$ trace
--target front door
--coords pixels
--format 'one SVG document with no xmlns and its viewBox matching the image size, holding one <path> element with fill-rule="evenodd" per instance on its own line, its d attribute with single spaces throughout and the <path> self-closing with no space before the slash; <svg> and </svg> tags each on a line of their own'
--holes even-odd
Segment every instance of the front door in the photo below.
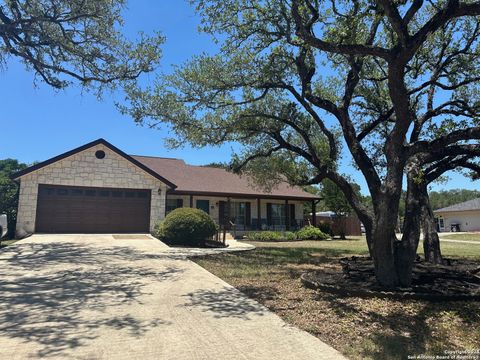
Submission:
<svg viewBox="0 0 480 360">
<path fill-rule="evenodd" d="M 208 215 L 209 213 L 210 204 L 209 206 L 209 200 L 196 200 L 196 208 L 205 211 Z"/>
</svg>

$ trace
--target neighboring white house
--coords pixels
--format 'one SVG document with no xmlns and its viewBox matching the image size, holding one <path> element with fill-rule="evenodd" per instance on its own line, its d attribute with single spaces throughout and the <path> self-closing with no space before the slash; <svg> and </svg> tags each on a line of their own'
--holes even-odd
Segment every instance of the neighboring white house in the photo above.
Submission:
<svg viewBox="0 0 480 360">
<path fill-rule="evenodd" d="M 480 231 L 480 198 L 471 200 L 443 208 L 434 211 L 434 212 L 440 232 L 447 231 L 445 232 L 456 231 Z"/>
</svg>

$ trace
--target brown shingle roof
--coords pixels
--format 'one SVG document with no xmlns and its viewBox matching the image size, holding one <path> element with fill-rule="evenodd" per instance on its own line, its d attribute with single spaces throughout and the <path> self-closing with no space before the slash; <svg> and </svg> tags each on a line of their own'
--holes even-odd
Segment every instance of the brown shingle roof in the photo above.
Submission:
<svg viewBox="0 0 480 360">
<path fill-rule="evenodd" d="M 176 185 L 175 192 L 184 193 L 192 193 L 236 195 L 262 196 L 288 198 L 318 199 L 318 196 L 308 193 L 297 187 L 293 187 L 286 183 L 281 183 L 275 188 L 268 192 L 255 186 L 246 176 L 240 176 L 219 168 L 188 165 L 183 160 L 177 159 L 153 157 L 132 155 L 132 157 L 149 168 Z"/>
<path fill-rule="evenodd" d="M 480 198 L 475 199 L 456 204 L 443 208 L 434 211 L 435 213 L 438 212 L 448 212 L 463 211 L 467 211 L 480 210 Z"/>
<path fill-rule="evenodd" d="M 291 187 L 286 183 L 282 183 L 270 192 L 265 191 L 256 187 L 250 183 L 247 177 L 241 177 L 223 169 L 217 168 L 188 165 L 182 160 L 177 159 L 141 156 L 130 156 L 103 139 L 99 139 L 44 161 L 12 175 L 11 178 L 16 180 L 29 173 L 99 144 L 102 144 L 109 148 L 151 175 L 166 183 L 171 188 L 178 192 L 191 193 L 220 194 L 226 195 L 261 196 L 274 198 L 319 199 L 318 196 L 308 193 L 297 187 Z"/>
</svg>

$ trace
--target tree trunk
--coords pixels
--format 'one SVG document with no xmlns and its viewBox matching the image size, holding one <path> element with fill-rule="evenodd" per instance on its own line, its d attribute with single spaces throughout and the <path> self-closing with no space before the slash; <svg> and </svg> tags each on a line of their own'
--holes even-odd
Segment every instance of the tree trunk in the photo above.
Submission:
<svg viewBox="0 0 480 360">
<path fill-rule="evenodd" d="M 411 286 L 413 267 L 420 237 L 421 215 L 421 207 L 420 196 L 421 190 L 416 173 L 409 173 L 407 176 L 407 192 L 405 208 L 405 219 L 403 229 L 402 239 L 396 243 L 395 250 L 395 265 L 399 280 L 399 284 L 403 287 L 407 287 Z"/>
<path fill-rule="evenodd" d="M 351 205 L 364 225 L 366 232 L 366 237 L 370 255 L 374 263 L 377 282 L 384 288 L 394 288 L 400 286 L 411 286 L 412 271 L 418 244 L 420 221 L 414 222 L 409 230 L 413 236 L 406 237 L 403 242 L 397 240 L 396 233 L 398 218 L 399 203 L 402 190 L 402 181 L 403 171 L 396 176 L 392 176 L 380 190 L 371 192 L 374 214 L 368 215 L 357 202 L 355 196 L 347 196 Z M 419 220 L 419 206 L 412 203 L 409 209 L 412 218 Z M 346 195 L 350 195 L 348 186 L 342 186 L 342 181 L 333 176 L 329 178 L 344 190 Z"/>
<path fill-rule="evenodd" d="M 339 231 L 339 235 L 341 240 L 345 240 L 346 238 L 346 217 L 345 215 L 341 215 L 338 217 Z"/>
<path fill-rule="evenodd" d="M 435 220 L 433 212 L 430 203 L 426 186 L 422 190 L 422 214 L 423 244 L 424 253 L 425 261 L 435 264 L 443 264 L 443 259 L 441 253 L 440 246 L 440 242 L 438 234 Z"/>
<path fill-rule="evenodd" d="M 375 220 L 372 238 L 374 257 L 374 261 L 376 278 L 379 284 L 386 288 L 396 288 L 399 284 L 399 280 L 395 265 L 395 244 L 396 240 L 395 231 L 395 221 L 392 221 L 392 217 L 389 210 L 389 201 L 385 198 L 378 201 L 376 208 Z"/>
</svg>

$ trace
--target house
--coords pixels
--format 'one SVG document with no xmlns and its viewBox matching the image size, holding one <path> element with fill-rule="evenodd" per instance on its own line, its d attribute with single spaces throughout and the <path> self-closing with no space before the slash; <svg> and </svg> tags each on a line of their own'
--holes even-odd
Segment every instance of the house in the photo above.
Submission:
<svg viewBox="0 0 480 360">
<path fill-rule="evenodd" d="M 99 233 L 152 232 L 156 222 L 163 219 L 169 212 L 178 207 L 194 207 L 204 210 L 219 224 L 231 228 L 233 224 L 237 231 L 274 229 L 279 230 L 293 229 L 303 225 L 303 206 L 306 201 L 310 202 L 313 210 L 318 197 L 283 182 L 269 192 L 254 186 L 248 179 L 219 168 L 187 165 L 183 160 L 156 157 L 128 155 L 102 138 L 30 167 L 13 175 L 13 179 L 20 182 L 19 202 L 16 233 L 20 238 L 34 232 L 47 233 Z"/>
<path fill-rule="evenodd" d="M 467 201 L 436 210 L 434 212 L 436 218 L 439 231 L 480 231 L 480 197 L 472 200 Z"/>
</svg>

